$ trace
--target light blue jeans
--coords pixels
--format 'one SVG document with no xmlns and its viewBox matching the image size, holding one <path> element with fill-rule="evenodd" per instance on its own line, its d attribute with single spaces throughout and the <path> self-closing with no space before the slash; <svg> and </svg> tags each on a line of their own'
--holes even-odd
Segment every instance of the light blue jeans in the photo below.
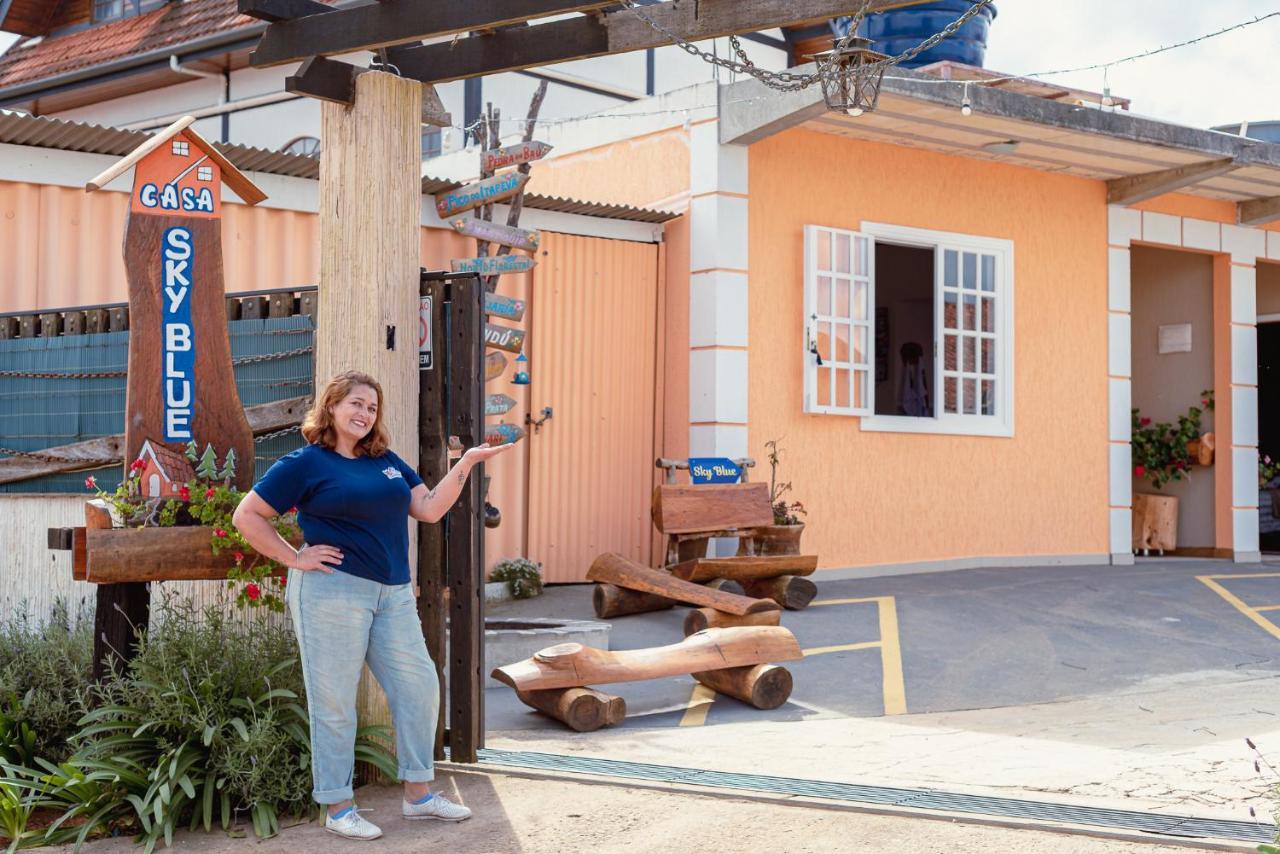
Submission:
<svg viewBox="0 0 1280 854">
<path fill-rule="evenodd" d="M 357 691 L 362 664 L 367 663 L 386 695 L 393 719 L 400 780 L 410 782 L 428 782 L 434 778 L 433 755 L 439 704 L 439 687 L 436 669 L 428 654 L 411 585 L 386 585 L 339 571 L 332 572 L 288 570 L 287 599 L 300 650 L 309 713 L 314 800 L 321 804 L 338 803 L 353 798 L 354 747 L 357 728 Z"/>
</svg>

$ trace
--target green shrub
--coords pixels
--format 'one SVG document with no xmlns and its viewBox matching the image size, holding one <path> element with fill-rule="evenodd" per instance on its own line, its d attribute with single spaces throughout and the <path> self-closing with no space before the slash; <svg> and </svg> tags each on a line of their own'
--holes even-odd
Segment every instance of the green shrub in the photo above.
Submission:
<svg viewBox="0 0 1280 854">
<path fill-rule="evenodd" d="M 25 607 L 0 622 L 0 759 L 23 761 L 23 757 L 5 757 L 4 746 L 12 741 L 5 734 L 6 722 L 17 731 L 25 725 L 34 736 L 34 753 L 57 762 L 66 758 L 72 751 L 67 742 L 77 730 L 77 721 L 86 712 L 92 669 L 92 618 L 83 612 L 72 615 L 64 602 L 57 602 L 51 618 L 41 624 L 31 618 Z"/>
<path fill-rule="evenodd" d="M 519 599 L 531 598 L 540 594 L 543 586 L 540 570 L 542 564 L 523 558 L 509 558 L 497 563 L 490 576 L 492 582 L 506 582 L 514 598 Z"/>
</svg>

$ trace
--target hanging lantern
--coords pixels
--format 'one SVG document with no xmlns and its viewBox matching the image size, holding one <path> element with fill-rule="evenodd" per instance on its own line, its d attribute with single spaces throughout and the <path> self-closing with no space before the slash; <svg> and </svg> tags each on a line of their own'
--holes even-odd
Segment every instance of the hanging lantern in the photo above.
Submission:
<svg viewBox="0 0 1280 854">
<path fill-rule="evenodd" d="M 871 40 L 854 36 L 843 46 L 815 55 L 814 59 L 820 68 L 829 71 L 821 79 L 824 98 L 828 109 L 855 117 L 876 108 L 885 67 L 884 61 L 890 57 L 870 49 Z"/>
<path fill-rule="evenodd" d="M 529 385 L 531 381 L 527 368 L 528 359 L 522 352 L 516 359 L 516 371 L 512 383 L 518 385 Z"/>
</svg>

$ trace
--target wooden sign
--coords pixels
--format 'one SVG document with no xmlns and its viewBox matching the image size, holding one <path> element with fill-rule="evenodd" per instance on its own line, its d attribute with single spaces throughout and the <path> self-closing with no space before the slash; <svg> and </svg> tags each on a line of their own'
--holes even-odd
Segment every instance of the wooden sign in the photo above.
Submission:
<svg viewBox="0 0 1280 854">
<path fill-rule="evenodd" d="M 480 240 L 535 252 L 540 242 L 540 237 L 537 231 L 521 229 L 469 217 L 460 217 L 450 221 L 453 228 L 462 235 Z"/>
<path fill-rule="evenodd" d="M 507 365 L 507 359 L 504 354 L 497 352 L 488 352 L 485 358 L 485 378 L 487 382 L 499 378 L 505 370 Z"/>
<path fill-rule="evenodd" d="M 498 316 L 508 320 L 517 321 L 522 320 L 526 309 L 525 301 L 489 292 L 485 292 L 484 310 L 486 314 Z"/>
<path fill-rule="evenodd" d="M 220 189 L 223 181 L 250 205 L 266 196 L 189 126 L 195 119 L 185 117 L 151 138 L 87 184 L 87 191 L 97 190 L 135 166 L 124 248 L 129 295 L 130 332 L 123 459 L 136 461 L 146 444 L 154 452 L 180 451 L 190 443 L 220 458 L 239 460 L 233 483 L 243 490 L 254 484 L 254 439 L 235 385 L 226 319 L 220 213 Z"/>
<path fill-rule="evenodd" d="M 522 191 L 530 176 L 515 171 L 490 178 L 450 191 L 437 194 L 436 205 L 439 216 L 443 218 L 456 215 L 484 205 L 491 204 L 511 198 Z"/>
<path fill-rule="evenodd" d="M 688 458 L 691 483 L 700 484 L 721 483 L 719 484 L 738 483 L 743 470 L 729 458 Z"/>
<path fill-rule="evenodd" d="M 476 273 L 483 276 L 490 276 L 511 273 L 522 273 L 531 270 L 536 264 L 536 260 L 529 256 L 509 254 L 465 259 L 455 259 L 451 261 L 452 272 L 467 273 Z"/>
<path fill-rule="evenodd" d="M 516 425 L 504 423 L 493 425 L 487 425 L 485 429 L 485 443 L 491 446 L 498 446 L 513 443 L 522 439 L 526 435 L 524 429 Z"/>
<path fill-rule="evenodd" d="M 552 150 L 553 146 L 539 141 L 529 141 L 486 151 L 481 154 L 482 169 L 487 172 L 495 172 L 501 169 L 539 160 Z"/>
<path fill-rule="evenodd" d="M 485 407 L 485 416 L 491 416 L 502 415 L 509 411 L 517 405 L 517 401 L 505 394 L 498 393 L 486 396 Z"/>
<path fill-rule="evenodd" d="M 520 353 L 523 348 L 526 334 L 525 330 L 488 323 L 486 322 L 484 332 L 486 346 L 514 353 Z"/>
</svg>

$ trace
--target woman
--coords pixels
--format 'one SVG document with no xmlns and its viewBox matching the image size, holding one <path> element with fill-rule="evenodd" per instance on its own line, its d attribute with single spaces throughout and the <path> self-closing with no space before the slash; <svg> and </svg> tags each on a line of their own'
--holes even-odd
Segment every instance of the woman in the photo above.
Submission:
<svg viewBox="0 0 1280 854">
<path fill-rule="evenodd" d="M 324 829 L 348 838 L 366 840 L 381 837 L 381 829 L 358 814 L 352 799 L 357 686 L 362 664 L 367 663 L 387 696 L 394 723 L 405 818 L 460 821 L 470 817 L 470 810 L 429 792 L 439 703 L 438 673 L 427 652 L 409 574 L 407 516 L 431 524 L 442 518 L 458 497 L 472 467 L 512 446 L 470 448 L 434 489 L 428 489 L 414 470 L 388 449 L 389 437 L 382 421 L 383 394 L 378 382 L 366 374 L 350 371 L 332 378 L 319 395 L 301 430 L 308 444 L 278 460 L 239 504 L 233 524 L 258 552 L 290 568 L 286 587 L 291 616 L 299 644 L 310 717 L 314 800 L 327 807 Z M 270 520 L 296 506 L 305 544 L 296 552 L 275 530 Z"/>
</svg>

